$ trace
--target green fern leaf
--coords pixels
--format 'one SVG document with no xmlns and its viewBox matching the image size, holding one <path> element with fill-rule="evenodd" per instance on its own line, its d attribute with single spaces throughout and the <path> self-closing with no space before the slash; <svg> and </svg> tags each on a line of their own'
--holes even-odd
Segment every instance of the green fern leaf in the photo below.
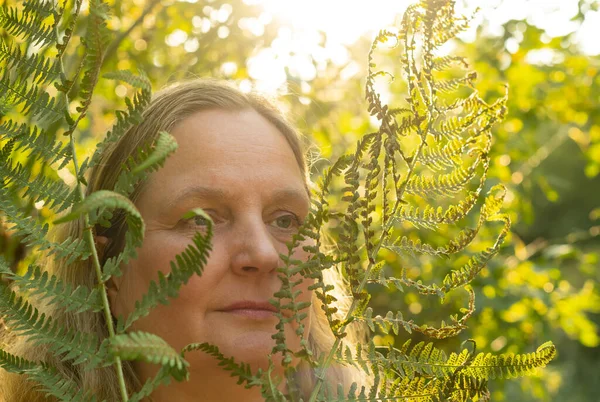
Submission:
<svg viewBox="0 0 600 402">
<path fill-rule="evenodd" d="M 129 333 L 117 335 L 111 338 L 109 348 L 110 352 L 113 356 L 117 356 L 125 360 L 139 360 L 150 363 L 158 364 L 168 367 L 172 376 L 180 382 L 188 377 L 188 371 L 189 363 L 163 339 L 156 335 L 139 331 Z"/>
<path fill-rule="evenodd" d="M 0 209 L 9 223 L 14 224 L 15 235 L 23 237 L 22 242 L 32 247 L 38 247 L 40 251 L 48 250 L 48 254 L 57 258 L 66 258 L 68 264 L 79 258 L 82 259 L 89 257 L 90 253 L 83 239 L 74 239 L 70 237 L 66 239 L 61 243 L 52 242 L 47 239 L 48 225 L 46 224 L 40 227 L 33 217 L 26 215 L 15 207 L 6 188 L 0 186 Z"/>
<path fill-rule="evenodd" d="M 70 162 L 72 157 L 72 151 L 69 145 L 57 141 L 55 136 L 39 129 L 37 126 L 32 126 L 25 124 L 18 124 L 10 120 L 6 120 L 0 126 L 0 139 L 16 139 L 15 151 L 20 149 L 31 150 L 31 158 L 40 158 L 45 160 L 50 164 L 60 161 L 60 165 L 57 169 L 62 169 L 66 164 Z"/>
<path fill-rule="evenodd" d="M 133 394 L 129 398 L 129 402 L 139 402 L 150 395 L 155 389 L 162 385 L 166 386 L 171 383 L 171 376 L 169 370 L 166 366 L 162 366 L 154 377 L 147 379 L 146 381 L 139 391 Z"/>
<path fill-rule="evenodd" d="M 146 178 L 148 174 L 159 169 L 164 163 L 167 157 L 176 151 L 178 146 L 173 136 L 165 132 L 160 132 L 157 139 L 152 147 L 145 148 L 140 150 L 136 158 L 132 158 L 128 161 L 127 166 L 123 171 L 117 180 L 114 191 L 127 196 L 132 192 L 136 183 Z"/>
<path fill-rule="evenodd" d="M 468 68 L 469 66 L 465 58 L 458 56 L 445 56 L 441 57 L 435 58 L 432 61 L 432 70 L 444 70 L 453 64 L 458 64 L 464 68 Z"/>
<path fill-rule="evenodd" d="M 20 106 L 20 113 L 24 115 L 29 115 L 43 124 L 51 124 L 63 118 L 65 109 L 64 100 L 61 98 L 57 99 L 52 97 L 45 90 L 41 90 L 34 84 L 28 84 L 26 80 L 11 79 L 10 72 L 6 69 L 0 79 L 0 93 L 2 93 L 2 102 L 7 104 L 14 108 Z"/>
<path fill-rule="evenodd" d="M 441 224 L 453 224 L 462 219 L 472 210 L 478 199 L 478 191 L 468 193 L 465 199 L 460 201 L 458 204 L 449 206 L 446 210 L 440 207 L 436 208 L 427 204 L 423 209 L 410 205 L 405 207 L 401 207 L 396 215 L 392 219 L 399 222 L 407 221 L 413 224 L 417 227 L 422 227 L 434 230 Z"/>
<path fill-rule="evenodd" d="M 4 4 L 0 7 L 0 27 L 4 28 L 9 33 L 15 36 L 25 39 L 30 39 L 35 46 L 45 46 L 53 43 L 55 39 L 54 33 L 52 25 L 48 25 L 42 22 L 46 17 L 43 12 L 41 16 L 25 10 L 20 13 L 16 7 L 9 7 Z M 40 9 L 39 7 L 35 6 L 31 8 Z"/>
<path fill-rule="evenodd" d="M 13 69 L 17 72 L 19 77 L 32 79 L 34 83 L 40 85 L 49 82 L 55 81 L 59 78 L 60 70 L 59 63 L 55 60 L 50 60 L 39 54 L 25 55 L 18 46 L 9 46 L 0 40 L 0 62 L 6 62 L 4 68 L 9 69 Z"/>
<path fill-rule="evenodd" d="M 473 88 L 477 76 L 478 75 L 474 72 L 468 74 L 464 77 L 447 80 L 442 80 L 434 82 L 434 87 L 435 91 L 443 93 L 449 93 L 456 90 L 461 86 L 465 86 L 469 88 Z"/>
<path fill-rule="evenodd" d="M 7 187 L 12 184 L 11 189 L 14 191 L 23 191 L 22 198 L 30 197 L 31 201 L 35 203 L 42 201 L 50 208 L 57 207 L 56 212 L 60 212 L 70 206 L 75 201 L 75 191 L 69 187 L 61 180 L 53 180 L 43 175 L 38 175 L 32 178 L 30 170 L 18 163 L 13 169 L 10 169 L 11 160 L 7 158 L 4 163 L 0 161 L 0 176 L 6 178 L 4 183 Z"/>
<path fill-rule="evenodd" d="M 85 214 L 89 215 L 91 225 L 98 223 L 105 224 L 106 212 L 117 209 L 121 209 L 125 212 L 126 216 L 125 220 L 128 227 L 124 249 L 117 257 L 108 258 L 103 268 L 103 281 L 107 281 L 110 276 L 121 276 L 120 267 L 121 263 L 128 263 L 129 260 L 136 257 L 137 253 L 136 249 L 141 246 L 143 240 L 145 225 L 139 212 L 133 203 L 126 197 L 113 191 L 103 190 L 99 190 L 86 197 L 84 201 L 74 206 L 70 213 L 56 220 L 54 223 L 58 224 L 70 221 L 79 218 Z"/>
<path fill-rule="evenodd" d="M 90 0 L 89 5 L 89 17 L 91 22 L 84 38 L 80 38 L 85 49 L 85 56 L 83 62 L 83 67 L 84 75 L 80 84 L 80 89 L 81 105 L 76 109 L 79 113 L 78 122 L 85 116 L 91 102 L 93 91 L 98 81 L 101 67 L 102 67 L 105 49 L 110 40 L 110 32 L 106 25 L 109 11 L 108 5 L 102 0 Z M 77 123 L 74 123 L 68 133 L 72 133 Z"/>
<path fill-rule="evenodd" d="M 84 393 L 80 392 L 80 387 L 72 380 L 64 377 L 53 368 L 43 363 L 38 364 L 8 353 L 0 348 L 0 368 L 12 373 L 21 374 L 27 374 L 28 380 L 36 382 L 41 386 L 40 390 L 48 395 L 54 396 L 61 401 L 86 402 L 94 402 L 98 399 L 88 391 Z"/>
<path fill-rule="evenodd" d="M 49 275 L 47 271 L 42 271 L 39 266 L 29 266 L 27 272 L 22 275 L 15 274 L 9 267 L 7 262 L 0 255 L 0 274 L 3 274 L 17 285 L 21 291 L 29 291 L 29 297 L 40 295 L 39 300 L 42 301 L 49 298 L 48 303 L 60 306 L 67 311 L 75 311 L 79 313 L 85 311 L 101 311 L 103 307 L 101 296 L 98 289 L 88 290 L 81 286 L 74 289 L 71 284 L 66 284 L 53 275 Z"/>
<path fill-rule="evenodd" d="M 54 221 L 54 224 L 59 224 L 71 221 L 81 217 L 84 214 L 91 214 L 92 220 L 99 215 L 95 212 L 101 208 L 114 209 L 119 208 L 125 210 L 130 218 L 132 223 L 132 229 L 136 229 L 134 235 L 142 237 L 144 228 L 144 222 L 139 212 L 133 203 L 127 198 L 117 193 L 106 190 L 100 190 L 90 195 L 82 202 L 74 206 L 71 212 L 60 218 Z"/>
<path fill-rule="evenodd" d="M 260 380 L 262 370 L 259 369 L 256 375 L 253 375 L 249 364 L 245 363 L 236 363 L 233 357 L 226 358 L 220 351 L 217 346 L 207 343 L 194 343 L 186 346 L 182 351 L 183 357 L 188 352 L 197 350 L 202 351 L 215 358 L 219 361 L 218 365 L 227 371 L 230 371 L 232 377 L 238 377 L 237 384 L 240 385 L 245 385 L 246 389 L 252 386 L 263 384 Z"/>
<path fill-rule="evenodd" d="M 180 287 L 187 282 L 194 274 L 200 276 L 207 261 L 208 255 L 211 250 L 210 244 L 212 237 L 212 220 L 205 212 L 200 209 L 195 209 L 184 215 L 183 219 L 187 219 L 197 215 L 205 218 L 209 223 L 206 234 L 196 233 L 191 244 L 180 254 L 176 255 L 175 262 L 171 261 L 171 271 L 166 275 L 159 271 L 159 282 L 151 281 L 147 292 L 140 300 L 136 301 L 134 310 L 127 318 L 126 322 L 123 322 L 123 317 L 118 317 L 118 328 L 117 332 L 121 333 L 131 326 L 135 321 L 149 314 L 150 310 L 159 304 L 169 305 L 169 298 L 177 297 Z"/>
<path fill-rule="evenodd" d="M 426 147 L 422 150 L 421 154 L 416 158 L 419 163 L 436 172 L 447 170 L 449 168 L 454 168 L 461 165 L 462 161 L 461 157 L 466 150 L 468 145 L 473 142 L 473 138 L 464 138 L 460 137 L 443 144 L 437 143 Z"/>
<path fill-rule="evenodd" d="M 104 74 L 104 78 L 125 82 L 135 88 L 143 90 L 145 92 L 151 92 L 152 88 L 151 82 L 145 73 L 141 70 L 139 71 L 139 75 L 132 74 L 129 70 L 120 70 L 118 71 L 112 72 Z"/>
<path fill-rule="evenodd" d="M 117 121 L 100 144 L 97 145 L 96 150 L 91 158 L 90 167 L 96 165 L 105 149 L 108 145 L 117 141 L 124 135 L 126 131 L 134 125 L 139 124 L 142 120 L 142 113 L 149 103 L 151 99 L 151 83 L 142 71 L 138 77 L 131 74 L 119 73 L 105 75 L 106 78 L 121 80 L 130 83 L 135 87 L 142 89 L 134 95 L 133 101 L 128 98 L 124 98 L 127 107 L 127 111 L 116 111 Z"/>
<path fill-rule="evenodd" d="M 463 190 L 465 186 L 475 178 L 477 168 L 481 159 L 477 157 L 477 161 L 465 168 L 461 167 L 454 169 L 451 173 L 440 175 L 434 177 L 428 176 L 412 176 L 408 181 L 404 190 L 409 194 L 413 194 L 423 197 L 427 197 L 432 195 L 445 196 L 450 196 Z"/>
<path fill-rule="evenodd" d="M 67 330 L 51 318 L 39 313 L 39 311 L 28 302 L 13 291 L 9 290 L 4 284 L 0 284 L 0 311 L 8 327 L 12 330 L 23 335 L 28 335 L 32 346 L 47 345 L 50 352 L 61 356 L 62 360 L 72 360 L 74 365 L 84 363 L 91 368 L 97 367 L 102 363 L 103 357 L 98 350 L 99 343 L 95 335 Z"/>
<path fill-rule="evenodd" d="M 39 368 L 38 364 L 27 360 L 15 355 L 13 355 L 1 349 L 0 350 L 0 368 L 12 373 L 22 374 L 29 371 L 33 371 Z"/>
</svg>

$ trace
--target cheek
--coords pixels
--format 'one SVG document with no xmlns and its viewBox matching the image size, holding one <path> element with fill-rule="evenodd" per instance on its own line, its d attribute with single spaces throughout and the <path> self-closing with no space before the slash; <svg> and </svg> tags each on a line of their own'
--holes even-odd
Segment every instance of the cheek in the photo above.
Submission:
<svg viewBox="0 0 600 402">
<path fill-rule="evenodd" d="M 176 255 L 182 252 L 187 245 L 185 239 L 179 236 L 177 237 L 161 233 L 151 233 L 146 234 L 142 247 L 137 250 L 137 258 L 131 261 L 124 270 L 124 274 L 122 280 L 122 286 L 119 292 L 119 298 L 128 312 L 132 312 L 136 301 L 141 299 L 147 291 L 151 281 L 158 282 L 158 271 L 166 275 L 171 269 L 170 262 L 175 260 Z"/>
</svg>

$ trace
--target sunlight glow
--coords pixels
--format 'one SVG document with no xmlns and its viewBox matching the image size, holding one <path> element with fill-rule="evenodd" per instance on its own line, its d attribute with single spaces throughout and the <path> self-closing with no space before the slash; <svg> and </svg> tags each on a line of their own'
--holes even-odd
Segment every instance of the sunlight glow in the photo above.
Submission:
<svg viewBox="0 0 600 402">
<path fill-rule="evenodd" d="M 410 0 L 373 0 L 367 1 L 359 0 L 246 0 L 246 2 L 262 5 L 264 9 L 297 31 L 322 31 L 326 33 L 328 39 L 342 44 L 351 44 L 367 32 L 377 30 L 383 26 L 392 24 L 396 15 L 403 12 L 411 2 Z"/>
<path fill-rule="evenodd" d="M 244 0 L 246 4 L 259 6 L 264 10 L 259 18 L 243 18 L 239 23 L 242 28 L 248 29 L 258 37 L 264 33 L 264 25 L 274 18 L 283 26 L 268 51 L 261 50 L 253 58 L 249 67 L 250 76 L 255 80 L 257 89 L 272 93 L 286 93 L 287 70 L 294 77 L 310 81 L 330 63 L 344 67 L 350 60 L 347 47 L 363 36 L 371 38 L 381 29 L 396 25 L 402 13 L 413 0 Z M 581 25 L 571 20 L 578 11 L 577 0 L 492 0 L 484 2 L 477 0 L 458 0 L 456 6 L 458 14 L 471 15 L 476 7 L 480 8 L 468 31 L 459 36 L 463 41 L 474 41 L 477 27 L 485 20 L 487 35 L 500 36 L 504 34 L 502 25 L 511 19 L 524 20 L 546 31 L 548 37 L 565 35 L 576 31 L 574 39 L 586 53 L 592 55 L 600 53 L 600 43 L 595 38 L 600 37 L 600 13 L 589 12 L 589 19 Z M 556 61 L 548 51 L 529 54 L 529 60 L 536 64 L 548 64 Z M 520 42 L 518 35 L 505 44 L 511 53 L 518 51 Z M 351 79 L 357 71 L 357 66 L 350 66 L 343 74 L 345 79 Z M 227 11 L 214 10 L 224 15 Z M 451 45 L 446 51 L 452 51 Z"/>
<path fill-rule="evenodd" d="M 285 84 L 287 77 L 285 71 L 287 67 L 290 74 L 304 81 L 311 81 L 317 76 L 318 72 L 324 70 L 329 62 L 339 66 L 344 66 L 351 60 L 347 47 L 358 40 L 361 36 L 368 35 L 394 23 L 394 18 L 405 10 L 411 0 L 372 0 L 367 3 L 362 0 L 243 0 L 248 4 L 261 6 L 264 11 L 259 18 L 248 18 L 242 23 L 258 36 L 262 34 L 264 25 L 274 18 L 284 26 L 278 31 L 278 36 L 273 42 L 269 52 L 261 51 L 254 57 L 249 66 L 249 74 L 256 82 L 257 89 L 271 93 L 286 92 Z M 351 78 L 358 69 L 355 65 L 344 71 L 344 77 Z"/>
</svg>

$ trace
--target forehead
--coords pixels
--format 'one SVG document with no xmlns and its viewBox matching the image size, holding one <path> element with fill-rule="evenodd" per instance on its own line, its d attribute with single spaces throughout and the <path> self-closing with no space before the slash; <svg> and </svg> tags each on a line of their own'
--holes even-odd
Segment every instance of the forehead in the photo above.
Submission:
<svg viewBox="0 0 600 402">
<path fill-rule="evenodd" d="M 230 111 L 215 109 L 197 112 L 177 124 L 171 131 L 179 146 L 177 150 L 166 162 L 163 168 L 152 174 L 140 198 L 153 203 L 171 204 L 178 195 L 198 186 L 220 189 L 229 189 L 228 194 L 243 195 L 249 193 L 268 193 L 280 188 L 289 190 L 298 189 L 306 196 L 304 178 L 294 154 L 285 136 L 269 121 L 254 110 Z"/>
<path fill-rule="evenodd" d="M 195 148 L 192 152 L 179 153 L 181 159 L 195 153 L 202 153 L 206 159 L 229 153 L 235 153 L 254 152 L 268 156 L 294 157 L 293 152 L 286 138 L 276 127 L 260 114 L 252 109 L 246 109 L 238 111 L 232 111 L 217 109 L 212 109 L 194 113 L 175 125 L 171 132 L 178 142 L 180 149 Z M 219 151 L 216 156 L 212 151 Z"/>
</svg>

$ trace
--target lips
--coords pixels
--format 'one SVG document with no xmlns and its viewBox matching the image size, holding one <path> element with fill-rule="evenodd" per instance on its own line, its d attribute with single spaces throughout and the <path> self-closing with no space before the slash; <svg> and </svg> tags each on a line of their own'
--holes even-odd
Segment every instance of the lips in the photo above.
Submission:
<svg viewBox="0 0 600 402">
<path fill-rule="evenodd" d="M 246 310 L 264 310 L 268 311 L 277 312 L 277 309 L 271 303 L 264 301 L 239 300 L 235 302 L 224 308 L 218 311 Z"/>
<path fill-rule="evenodd" d="M 272 318 L 277 311 L 276 307 L 267 302 L 261 301 L 237 301 L 218 311 L 237 315 L 255 319 L 259 319 Z"/>
</svg>

